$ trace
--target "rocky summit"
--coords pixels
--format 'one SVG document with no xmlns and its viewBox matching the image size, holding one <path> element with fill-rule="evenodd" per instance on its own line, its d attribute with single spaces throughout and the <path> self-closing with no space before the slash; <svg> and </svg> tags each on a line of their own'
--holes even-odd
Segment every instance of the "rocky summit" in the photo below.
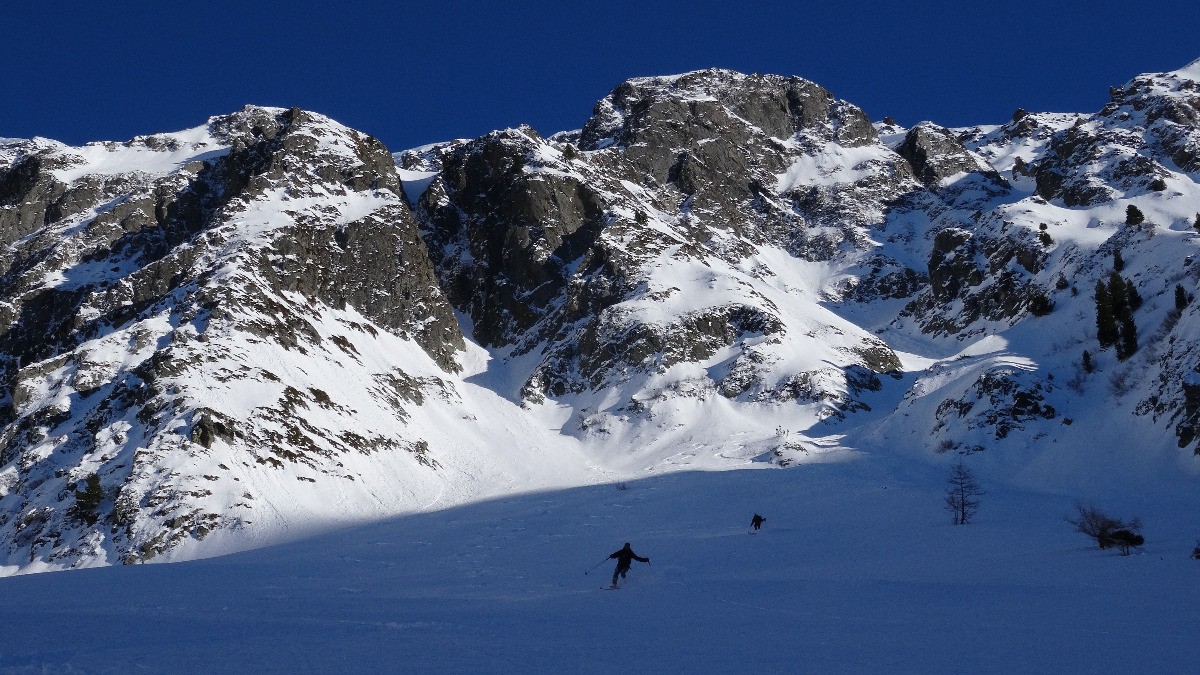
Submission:
<svg viewBox="0 0 1200 675">
<path fill-rule="evenodd" d="M 310 111 L 249 106 L 186 131 L 71 147 L 43 138 L 0 142 L 0 570 L 9 573 L 208 556 L 283 541 L 323 529 L 520 491 L 612 481 L 655 472 L 790 467 L 873 452 L 898 452 L 929 463 L 968 456 L 989 478 L 1036 490 L 1088 486 L 1137 491 L 1200 470 L 1200 264 L 1200 61 L 1177 71 L 1143 75 L 1111 91 L 1111 101 L 1097 113 L 1016 112 L 1006 124 L 950 129 L 925 121 L 910 128 L 879 120 L 807 79 L 716 70 L 628 80 L 601 99 L 580 129 L 544 136 L 528 126 L 393 154 L 374 138 Z"/>
</svg>

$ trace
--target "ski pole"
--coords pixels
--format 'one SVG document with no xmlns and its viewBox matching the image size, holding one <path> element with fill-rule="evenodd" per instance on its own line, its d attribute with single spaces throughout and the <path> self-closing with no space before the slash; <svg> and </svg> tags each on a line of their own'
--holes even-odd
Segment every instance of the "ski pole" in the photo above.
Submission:
<svg viewBox="0 0 1200 675">
<path fill-rule="evenodd" d="M 602 565 L 610 559 L 607 557 L 601 561 L 596 565 L 583 573 L 587 576 L 591 570 L 592 571 Z"/>
</svg>

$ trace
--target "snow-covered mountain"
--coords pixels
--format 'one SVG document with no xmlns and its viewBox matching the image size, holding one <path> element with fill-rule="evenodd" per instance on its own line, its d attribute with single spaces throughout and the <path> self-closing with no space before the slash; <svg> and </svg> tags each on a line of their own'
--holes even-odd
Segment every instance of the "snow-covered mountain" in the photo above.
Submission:
<svg viewBox="0 0 1200 675">
<path fill-rule="evenodd" d="M 964 456 L 995 480 L 1047 490 L 1148 489 L 1162 479 L 1200 471 L 1200 317 L 1195 304 L 1200 217 L 1200 69 L 1199 61 L 1179 71 L 1135 77 L 1098 114 L 1016 113 L 1009 124 L 961 129 L 880 122 L 808 80 L 716 70 L 626 81 L 601 100 L 581 130 L 543 137 L 528 126 L 391 155 L 377 140 L 312 112 L 249 107 L 191 130 L 73 148 L 43 139 L 0 143 L 0 553 L 7 573 L 215 555 L 356 522 L 458 504 L 506 492 L 595 483 L 675 470 L 787 466 L 818 461 L 835 450 L 903 453 L 931 463 Z"/>
</svg>

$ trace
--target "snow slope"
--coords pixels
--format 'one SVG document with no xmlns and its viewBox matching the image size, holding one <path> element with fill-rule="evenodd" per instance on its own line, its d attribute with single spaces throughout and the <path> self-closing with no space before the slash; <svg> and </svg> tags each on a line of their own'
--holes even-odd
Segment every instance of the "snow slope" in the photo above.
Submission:
<svg viewBox="0 0 1200 675">
<path fill-rule="evenodd" d="M 1187 557 L 1194 542 L 1197 496 L 1186 485 L 1170 484 L 1154 497 L 1112 497 L 1101 504 L 1116 514 L 1143 516 L 1148 540 L 1143 551 L 1127 557 L 1097 549 L 1062 520 L 1073 508 L 1069 496 L 1017 491 L 990 482 L 974 524 L 954 526 L 941 506 L 942 470 L 893 456 L 840 453 L 796 471 L 685 472 L 610 485 L 526 493 L 383 522 L 296 543 L 214 559 L 176 564 L 105 568 L 0 579 L 0 618 L 6 627 L 0 658 L 3 672 L 605 672 L 632 669 L 648 672 L 1186 672 L 1200 655 L 1193 628 L 1200 616 L 1199 562 Z M 651 564 L 635 563 L 620 591 L 604 592 L 613 566 L 605 557 L 628 540 Z M 749 518 L 755 511 L 767 516 L 762 531 L 748 535 Z"/>
</svg>

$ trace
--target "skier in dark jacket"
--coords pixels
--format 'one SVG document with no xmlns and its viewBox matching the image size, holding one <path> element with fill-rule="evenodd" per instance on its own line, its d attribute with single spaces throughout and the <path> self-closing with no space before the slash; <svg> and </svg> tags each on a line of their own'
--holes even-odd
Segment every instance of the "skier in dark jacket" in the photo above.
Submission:
<svg viewBox="0 0 1200 675">
<path fill-rule="evenodd" d="M 633 559 L 646 563 L 651 563 L 648 557 L 641 557 L 632 551 L 630 543 L 626 542 L 623 548 L 611 554 L 608 558 L 617 560 L 617 565 L 614 571 L 611 588 L 617 588 L 617 584 L 618 576 L 624 579 L 631 565 Z"/>
<path fill-rule="evenodd" d="M 760 529 L 761 524 L 765 521 L 765 518 L 756 513 L 755 513 L 752 519 L 751 523 L 752 529 L 756 530 Z"/>
</svg>

